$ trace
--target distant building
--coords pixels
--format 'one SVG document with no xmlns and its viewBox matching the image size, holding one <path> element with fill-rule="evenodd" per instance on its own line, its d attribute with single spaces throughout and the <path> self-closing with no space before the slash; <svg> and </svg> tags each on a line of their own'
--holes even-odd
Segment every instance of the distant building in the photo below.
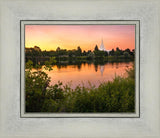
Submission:
<svg viewBox="0 0 160 138">
<path fill-rule="evenodd" d="M 99 49 L 101 51 L 106 51 L 106 50 L 103 43 L 103 38 Z"/>
<path fill-rule="evenodd" d="M 103 38 L 99 49 L 101 51 L 105 51 L 109 53 L 111 50 L 106 50 L 104 45 L 103 42 Z"/>
</svg>

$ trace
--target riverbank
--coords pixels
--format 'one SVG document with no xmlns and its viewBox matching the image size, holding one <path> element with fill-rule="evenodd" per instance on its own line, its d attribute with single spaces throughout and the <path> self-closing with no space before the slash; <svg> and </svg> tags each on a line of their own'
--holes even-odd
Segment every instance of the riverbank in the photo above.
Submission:
<svg viewBox="0 0 160 138">
<path fill-rule="evenodd" d="M 31 60 L 33 63 L 34 68 L 37 65 L 41 66 L 46 64 L 48 61 L 49 63 L 47 64 L 53 65 L 60 65 L 58 66 L 65 65 L 80 65 L 86 63 L 90 64 L 92 63 L 96 65 L 103 65 L 108 62 L 109 63 L 126 62 L 134 61 L 134 57 L 133 56 L 126 58 L 123 56 L 119 56 L 118 58 L 114 56 L 103 57 L 99 57 L 91 58 L 91 59 L 86 56 L 79 56 L 81 57 L 68 58 L 70 57 L 65 58 L 67 57 L 26 57 L 25 61 L 26 63 Z"/>
</svg>

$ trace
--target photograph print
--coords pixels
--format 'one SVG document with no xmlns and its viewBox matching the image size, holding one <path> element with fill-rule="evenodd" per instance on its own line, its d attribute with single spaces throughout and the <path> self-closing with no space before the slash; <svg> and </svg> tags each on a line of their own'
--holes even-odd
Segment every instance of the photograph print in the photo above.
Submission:
<svg viewBox="0 0 160 138">
<path fill-rule="evenodd" d="M 79 113 L 81 114 L 88 113 L 94 114 L 95 113 L 126 113 L 128 114 L 136 112 L 136 95 L 136 72 L 136 48 L 139 46 L 136 46 L 136 24 L 122 22 L 118 23 L 92 23 L 65 23 L 59 24 L 55 22 L 53 23 L 34 23 L 36 22 L 24 24 L 23 31 L 24 36 L 20 36 L 25 39 L 22 47 L 24 47 L 24 90 L 23 98 L 24 112 L 27 113 Z"/>
</svg>

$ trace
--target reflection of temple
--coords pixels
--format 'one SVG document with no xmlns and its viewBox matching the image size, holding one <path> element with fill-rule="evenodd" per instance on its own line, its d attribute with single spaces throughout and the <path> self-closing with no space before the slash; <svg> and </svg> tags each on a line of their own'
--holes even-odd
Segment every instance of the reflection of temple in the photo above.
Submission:
<svg viewBox="0 0 160 138">
<path fill-rule="evenodd" d="M 104 65 L 100 65 L 100 68 L 101 76 L 103 76 L 103 74 L 105 67 Z"/>
</svg>

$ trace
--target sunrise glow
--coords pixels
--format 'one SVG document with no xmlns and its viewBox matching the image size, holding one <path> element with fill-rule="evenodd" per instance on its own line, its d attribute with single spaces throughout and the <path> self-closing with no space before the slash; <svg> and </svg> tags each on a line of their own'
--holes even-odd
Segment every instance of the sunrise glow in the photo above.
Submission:
<svg viewBox="0 0 160 138">
<path fill-rule="evenodd" d="M 68 50 L 75 49 L 79 46 L 80 46 L 82 50 L 93 50 L 96 44 L 97 44 L 99 48 L 101 41 L 103 38 L 104 45 L 107 50 L 116 49 L 114 48 L 118 47 L 123 50 L 128 48 L 132 50 L 133 49 L 135 49 L 135 25 L 25 25 L 25 47 L 29 48 L 30 47 L 38 46 L 43 50 L 56 50 L 57 47 L 60 47 L 62 49 L 66 49 Z"/>
</svg>

